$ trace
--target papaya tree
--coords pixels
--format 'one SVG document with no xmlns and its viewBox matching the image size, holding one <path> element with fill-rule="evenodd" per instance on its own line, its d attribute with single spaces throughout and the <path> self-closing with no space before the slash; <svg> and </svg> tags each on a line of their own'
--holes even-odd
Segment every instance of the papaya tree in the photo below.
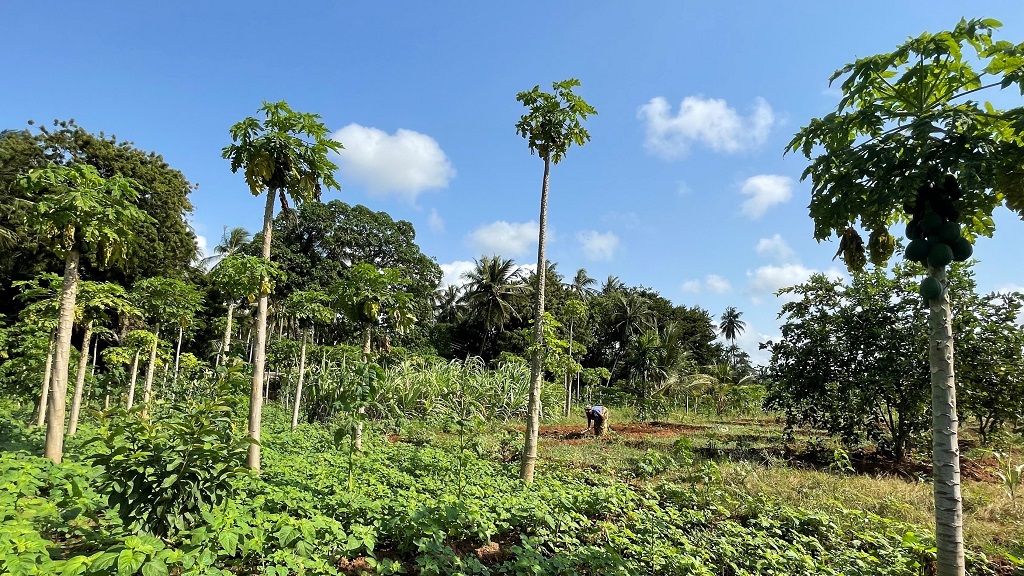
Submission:
<svg viewBox="0 0 1024 576">
<path fill-rule="evenodd" d="M 589 312 L 589 308 L 585 302 L 577 298 L 574 298 L 567 301 L 563 307 L 563 314 L 568 324 L 568 347 L 567 352 L 570 360 L 574 360 L 574 330 L 577 324 L 585 320 Z M 581 368 L 574 371 L 567 372 L 564 377 L 565 397 L 564 416 L 567 417 L 571 416 L 571 407 L 573 399 L 572 394 L 572 376 L 578 376 Z"/>
<path fill-rule="evenodd" d="M 137 227 L 152 222 L 151 218 L 135 206 L 138 194 L 132 181 L 117 175 L 105 180 L 91 165 L 51 166 L 33 170 L 18 180 L 17 186 L 28 195 L 35 196 L 35 203 L 28 215 L 29 225 L 41 243 L 65 262 L 55 342 L 53 373 L 47 407 L 47 427 L 44 456 L 58 463 L 62 461 L 69 360 L 79 275 L 79 263 L 83 254 L 97 256 L 96 261 L 102 265 L 123 262 L 125 253 Z"/>
<path fill-rule="evenodd" d="M 29 334 L 44 332 L 48 335 L 48 343 L 46 349 L 40 398 L 35 425 L 41 427 L 45 423 L 52 371 L 62 278 L 54 273 L 42 273 L 29 280 L 13 282 L 12 287 L 20 290 L 19 299 L 27 301 L 34 300 L 20 312 L 20 324 L 23 332 Z"/>
<path fill-rule="evenodd" d="M 140 356 L 143 352 L 147 353 L 156 348 L 157 344 L 157 339 L 155 334 L 146 330 L 133 330 L 126 335 L 123 344 L 123 348 L 129 351 L 131 355 L 130 368 L 130 376 L 126 400 L 126 410 L 130 410 L 134 405 Z"/>
<path fill-rule="evenodd" d="M 234 311 L 239 301 L 245 301 L 251 304 L 262 294 L 270 294 L 274 289 L 275 281 L 284 276 L 275 263 L 257 257 L 232 254 L 222 258 L 209 274 L 211 282 L 222 294 L 227 304 L 227 315 L 224 335 L 216 363 L 218 366 L 230 352 Z"/>
<path fill-rule="evenodd" d="M 524 449 L 520 477 L 527 482 L 532 482 L 536 463 L 540 413 L 540 397 L 543 374 L 544 309 L 546 261 L 545 257 L 547 205 L 551 164 L 559 163 L 573 144 L 581 146 L 591 139 L 588 132 L 581 124 L 589 115 L 597 115 L 597 110 L 573 92 L 573 88 L 581 85 L 577 79 L 571 78 L 552 84 L 554 94 L 542 92 L 537 85 L 531 90 L 518 93 L 516 99 L 530 110 L 520 118 L 516 126 L 517 133 L 527 139 L 531 155 L 535 153 L 544 161 L 540 206 L 537 271 L 537 287 L 534 294 L 534 319 L 533 352 L 531 360 L 531 381 Z"/>
<path fill-rule="evenodd" d="M 141 280 L 133 286 L 132 295 L 134 302 L 154 328 L 153 332 L 154 336 L 149 351 L 149 356 L 143 393 L 143 402 L 148 404 L 151 399 L 157 360 L 157 351 L 160 335 L 161 325 L 168 323 L 180 324 L 196 311 L 199 301 L 199 295 L 194 287 L 181 280 L 162 277 L 154 277 Z"/>
<path fill-rule="evenodd" d="M 111 320 L 111 313 L 122 319 L 139 315 L 140 311 L 129 301 L 127 293 L 120 285 L 107 282 L 84 281 L 80 283 L 79 297 L 81 312 L 81 322 L 84 326 L 84 330 L 67 432 L 70 437 L 76 434 L 84 389 L 86 372 L 89 359 L 89 346 L 96 325 Z"/>
<path fill-rule="evenodd" d="M 1024 215 L 1024 107 L 1001 110 L 978 97 L 986 90 L 1024 89 L 1024 46 L 992 38 L 1001 23 L 987 20 L 962 20 L 950 31 L 922 34 L 903 43 L 892 52 L 858 59 L 833 73 L 830 82 L 841 81 L 842 96 L 834 112 L 812 120 L 789 142 L 788 151 L 801 153 L 811 162 L 802 175 L 813 183 L 809 208 L 817 241 L 840 237 L 840 252 L 849 269 L 858 270 L 866 264 L 865 244 L 857 228 L 871 232 L 866 248 L 874 264 L 885 264 L 896 245 L 888 230 L 899 223 L 907 223 L 905 258 L 927 265 L 921 291 L 929 305 L 929 358 L 931 379 L 934 493 L 936 516 L 937 569 L 940 576 L 964 574 L 960 473 L 952 330 L 946 266 L 953 260 L 966 260 L 972 253 L 971 238 L 994 233 L 993 211 L 1002 204 L 1018 215 Z"/>
<path fill-rule="evenodd" d="M 279 197 L 283 211 L 289 211 L 288 200 L 289 196 L 297 205 L 306 202 L 319 202 L 323 187 L 340 189 L 333 173 L 337 167 L 328 157 L 329 152 L 338 153 L 343 147 L 340 142 L 331 139 L 330 134 L 319 115 L 293 111 L 285 101 L 273 103 L 264 102 L 259 111 L 266 115 L 263 121 L 248 117 L 230 128 L 232 143 L 222 150 L 223 157 L 230 160 L 232 173 L 242 169 L 250 191 L 255 197 L 267 192 L 262 233 L 262 256 L 265 261 L 270 262 L 275 199 Z M 259 298 L 249 416 L 249 436 L 251 440 L 246 465 L 257 472 L 260 467 L 260 429 L 263 396 L 262 389 L 266 356 L 266 338 L 268 295 L 261 293 Z"/>
<path fill-rule="evenodd" d="M 409 282 L 398 269 L 388 268 L 379 270 L 371 264 L 361 263 L 352 267 L 346 279 L 333 286 L 330 291 L 333 296 L 333 307 L 358 326 L 362 335 L 362 354 L 364 363 L 371 360 L 373 330 L 386 327 L 400 333 L 404 332 L 414 325 L 416 319 L 412 312 L 414 304 L 413 296 L 403 290 Z M 360 451 L 362 442 L 362 423 L 359 422 L 354 430 L 353 443 L 355 449 Z M 358 410 L 360 414 L 365 413 L 365 408 L 361 406 Z"/>
<path fill-rule="evenodd" d="M 324 292 L 311 290 L 294 292 L 285 300 L 284 304 L 287 315 L 295 319 L 299 324 L 302 331 L 302 339 L 300 353 L 299 370 L 292 415 L 291 427 L 293 430 L 297 427 L 302 395 L 305 373 L 307 346 L 307 340 L 311 338 L 311 333 L 316 324 L 324 324 L 329 323 L 335 318 L 336 314 L 329 306 L 331 298 Z"/>
</svg>

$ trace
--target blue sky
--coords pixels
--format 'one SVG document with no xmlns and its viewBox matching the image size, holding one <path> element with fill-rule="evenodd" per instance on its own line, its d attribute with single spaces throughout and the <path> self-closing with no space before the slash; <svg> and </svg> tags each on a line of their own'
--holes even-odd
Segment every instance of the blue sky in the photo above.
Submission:
<svg viewBox="0 0 1024 576">
<path fill-rule="evenodd" d="M 344 189 L 324 196 L 385 211 L 415 224 L 419 245 L 453 277 L 479 256 L 496 252 L 524 264 L 534 263 L 542 164 L 513 129 L 524 108 L 514 99 L 519 91 L 574 76 L 582 81 L 579 93 L 600 111 L 586 123 L 593 140 L 553 168 L 549 209 L 549 256 L 567 277 L 583 266 L 598 280 L 614 274 L 628 284 L 651 286 L 678 304 L 701 305 L 717 316 L 730 304 L 741 310 L 749 326 L 740 343 L 762 361 L 755 344 L 778 334 L 776 289 L 802 280 L 813 271 L 843 271 L 840 261 L 831 262 L 837 243 L 815 243 L 807 208 L 810 184 L 798 182 L 806 161 L 797 155 L 782 156 L 785 144 L 809 119 L 832 111 L 839 98 L 826 84 L 832 71 L 855 58 L 890 50 L 909 36 L 949 28 L 962 17 L 993 17 L 1005 23 L 999 37 L 1024 42 L 1024 4 L 1018 1 L 934 2 L 757 2 L 740 2 L 302 2 L 7 2 L 0 5 L 6 36 L 0 104 L 0 128 L 20 128 L 29 120 L 74 119 L 89 131 L 104 131 L 160 153 L 200 188 L 192 194 L 194 227 L 211 247 L 225 225 L 259 229 L 263 205 L 220 157 L 231 124 L 255 113 L 262 100 L 286 100 L 298 110 L 318 113 L 346 147 L 338 177 Z M 1024 223 L 1001 207 L 995 238 L 977 243 L 977 275 L 983 291 L 1024 286 L 1017 250 L 1024 242 Z M 1008 93 L 996 100 L 1006 106 L 1021 105 L 1021 99 Z"/>
</svg>

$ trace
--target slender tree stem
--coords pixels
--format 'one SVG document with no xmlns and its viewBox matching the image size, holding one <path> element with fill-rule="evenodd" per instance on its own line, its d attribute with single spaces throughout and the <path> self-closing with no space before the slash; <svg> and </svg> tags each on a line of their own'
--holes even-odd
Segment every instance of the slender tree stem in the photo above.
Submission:
<svg viewBox="0 0 1024 576">
<path fill-rule="evenodd" d="M 42 427 L 46 420 L 47 405 L 51 383 L 55 346 L 55 330 L 51 330 L 50 334 L 43 379 L 39 408 L 37 414 L 36 426 Z"/>
<path fill-rule="evenodd" d="M 301 347 L 298 379 L 295 396 L 292 416 L 291 429 L 293 430 L 297 427 L 303 387 L 307 345 L 307 334 L 304 333 Z"/>
<path fill-rule="evenodd" d="M 247 458 L 247 467 L 259 473 L 260 467 L 260 438 L 263 396 L 263 385 L 266 357 L 267 315 L 269 295 L 261 291 L 259 298 L 256 337 L 253 346 L 254 351 L 252 384 L 250 397 L 249 428 L 249 438 L 253 441 L 249 444 Z M 269 189 L 267 193 L 264 216 L 262 256 L 265 261 L 270 263 L 274 204 L 277 190 Z"/>
<path fill-rule="evenodd" d="M 543 325 L 546 263 L 545 252 L 547 206 L 550 168 L 550 157 L 545 154 L 539 221 L 537 277 L 537 285 L 534 309 L 534 347 L 531 364 L 531 383 L 529 395 L 528 414 L 525 436 L 525 442 L 521 470 L 521 479 L 528 483 L 532 483 L 538 455 L 538 441 L 540 421 L 540 394 L 543 375 Z"/>
<path fill-rule="evenodd" d="M 138 371 L 138 365 L 141 352 L 141 349 L 136 349 L 134 353 L 131 365 L 131 373 L 127 399 L 126 409 L 129 410 L 133 407 L 135 394 Z"/>
<path fill-rule="evenodd" d="M 70 415 L 67 432 L 68 436 L 76 435 L 78 422 L 80 413 L 85 380 L 85 376 L 88 365 L 89 355 L 89 346 L 92 335 L 94 323 L 91 319 L 86 326 L 82 344 L 80 350 L 80 355 Z"/>
<path fill-rule="evenodd" d="M 67 252 L 61 296 L 51 388 L 47 406 L 46 436 L 44 450 L 44 456 L 56 463 L 62 462 L 66 404 L 66 398 L 69 364 L 71 337 L 74 323 L 75 307 L 79 279 L 78 274 L 79 253 L 75 249 Z"/>
</svg>

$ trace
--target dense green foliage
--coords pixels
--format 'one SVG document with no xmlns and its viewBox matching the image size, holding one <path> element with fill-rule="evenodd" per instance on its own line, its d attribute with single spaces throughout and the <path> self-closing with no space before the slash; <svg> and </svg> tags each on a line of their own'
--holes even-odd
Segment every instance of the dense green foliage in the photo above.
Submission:
<svg viewBox="0 0 1024 576">
<path fill-rule="evenodd" d="M 69 447 L 69 461 L 61 466 L 11 450 L 14 440 L 31 450 L 39 436 L 25 433 L 6 411 L 0 420 L 6 440 L 0 461 L 0 572 L 20 574 L 337 574 L 362 569 L 384 573 L 449 574 L 718 574 L 725 566 L 732 574 L 919 574 L 931 556 L 929 538 L 911 527 L 855 511 L 829 516 L 725 491 L 713 462 L 697 465 L 684 446 L 672 457 L 648 455 L 636 463 L 638 475 L 656 477 L 683 464 L 689 472 L 671 475 L 642 491 L 622 483 L 573 472 L 548 470 L 529 486 L 520 483 L 513 466 L 443 448 L 396 443 L 375 443 L 354 460 L 336 447 L 330 429 L 308 426 L 289 433 L 286 414 L 272 409 L 266 414 L 263 473 L 258 478 L 243 474 L 232 477 L 230 494 L 219 503 L 203 502 L 199 519 L 163 540 L 132 531 L 105 502 L 117 488 L 107 479 L 116 471 L 85 465 L 80 459 L 103 460 L 102 439 Z M 154 424 L 171 424 L 185 414 L 154 413 Z M 971 574 L 990 573 L 982 559 L 972 555 Z M 224 453 L 225 464 L 241 465 L 242 453 Z M 136 508 L 163 506 L 162 500 L 138 500 Z M 465 466 L 461 499 L 454 477 Z M 351 490 L 345 477 L 351 463 L 356 481 Z"/>
<path fill-rule="evenodd" d="M 771 345 L 772 357 L 766 407 L 784 414 L 790 426 L 809 426 L 833 433 L 851 447 L 869 440 L 902 461 L 913 441 L 929 428 L 927 340 L 923 319 L 928 312 L 921 307 L 916 280 L 911 269 L 898 266 L 893 276 L 880 269 L 855 274 L 849 285 L 819 274 L 801 284 L 781 291 L 795 299 L 782 305 L 782 338 Z M 1017 293 L 979 295 L 969 268 L 959 266 L 950 270 L 950 288 L 954 314 L 953 332 L 964 348 L 954 358 L 962 396 L 961 409 L 975 418 L 982 440 L 1007 421 L 1019 422 L 1024 410 L 1021 382 L 1024 377 L 1024 330 L 1017 322 L 1023 296 Z"/>
</svg>

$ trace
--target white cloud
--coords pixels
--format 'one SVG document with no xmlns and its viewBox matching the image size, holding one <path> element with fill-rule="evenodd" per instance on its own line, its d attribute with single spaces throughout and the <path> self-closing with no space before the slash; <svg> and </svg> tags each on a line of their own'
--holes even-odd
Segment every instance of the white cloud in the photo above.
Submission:
<svg viewBox="0 0 1024 576">
<path fill-rule="evenodd" d="M 742 204 L 741 213 L 752 219 L 759 219 L 771 206 L 788 201 L 792 194 L 792 179 L 785 176 L 767 174 L 769 175 L 759 175 L 748 178 L 741 187 L 741 193 L 750 197 Z"/>
<path fill-rule="evenodd" d="M 507 258 L 522 256 L 536 249 L 539 229 L 537 222 L 533 221 L 518 223 L 511 223 L 503 221 L 498 221 L 480 226 L 469 235 L 470 244 L 476 252 L 486 256 L 497 255 Z"/>
<path fill-rule="evenodd" d="M 449 263 L 439 265 L 443 274 L 440 284 L 441 288 L 451 285 L 460 286 L 466 283 L 466 280 L 462 277 L 464 273 L 468 272 L 474 269 L 475 263 L 471 261 L 466 261 L 459 260 Z"/>
<path fill-rule="evenodd" d="M 766 366 L 770 363 L 771 355 L 770 350 L 766 349 L 760 349 L 760 344 L 770 340 L 777 342 L 781 340 L 781 333 L 777 331 L 773 334 L 769 334 L 759 330 L 757 326 L 755 326 L 748 322 L 743 333 L 739 335 L 736 341 L 737 346 L 749 354 L 752 364 Z"/>
<path fill-rule="evenodd" d="M 729 292 L 732 288 L 730 283 L 723 277 L 714 274 L 710 274 L 705 277 L 705 284 L 710 291 L 719 294 L 723 294 Z"/>
<path fill-rule="evenodd" d="M 697 142 L 717 152 L 734 153 L 757 147 L 763 143 L 776 120 L 769 104 L 762 98 L 756 98 L 751 114 L 745 117 L 730 108 L 725 100 L 690 96 L 683 99 L 677 113 L 673 115 L 671 107 L 666 99 L 660 96 L 639 107 L 637 117 L 645 123 L 646 133 L 645 147 L 651 152 L 669 160 L 684 157 L 693 143 Z"/>
<path fill-rule="evenodd" d="M 1000 293 L 1004 293 L 1017 292 L 1024 293 L 1024 286 L 1015 284 L 1004 284 L 994 291 Z"/>
<path fill-rule="evenodd" d="M 701 289 L 701 280 L 687 280 L 681 285 L 681 289 L 683 292 L 695 294 L 700 293 Z"/>
<path fill-rule="evenodd" d="M 455 175 L 455 170 L 435 139 L 425 134 L 401 128 L 392 136 L 379 129 L 352 123 L 333 133 L 332 138 L 341 142 L 345 147 L 339 155 L 342 174 L 366 185 L 371 196 L 396 196 L 413 202 L 421 192 L 429 189 L 444 188 Z"/>
<path fill-rule="evenodd" d="M 692 193 L 692 189 L 684 180 L 680 180 L 676 182 L 676 193 L 680 196 L 687 196 Z"/>
<path fill-rule="evenodd" d="M 576 236 L 581 245 L 585 257 L 590 260 L 612 260 L 619 245 L 619 237 L 612 232 L 601 233 L 591 230 L 579 231 Z"/>
<path fill-rule="evenodd" d="M 210 255 L 208 248 L 208 242 L 206 236 L 196 234 L 196 242 L 200 253 L 204 258 Z"/>
<path fill-rule="evenodd" d="M 752 300 L 756 303 L 762 302 L 764 296 L 772 295 L 781 288 L 789 287 L 804 282 L 812 275 L 820 271 L 803 266 L 798 263 L 787 263 L 789 264 L 763 266 L 753 271 L 748 271 L 747 275 L 750 280 L 750 291 Z M 843 272 L 834 267 L 824 271 L 827 276 L 840 279 L 845 278 Z"/>
<path fill-rule="evenodd" d="M 436 209 L 431 209 L 428 219 L 428 226 L 430 230 L 436 233 L 444 232 L 445 228 L 445 222 Z"/>
<path fill-rule="evenodd" d="M 681 286 L 682 291 L 688 293 L 697 294 L 706 290 L 717 294 L 723 294 L 732 290 L 731 283 L 723 277 L 715 274 L 707 274 L 703 280 L 696 279 L 685 281 Z"/>
<path fill-rule="evenodd" d="M 790 262 L 794 260 L 796 255 L 794 251 L 782 238 L 780 234 L 776 234 L 769 238 L 761 238 L 756 247 L 756 252 L 760 255 L 772 258 L 781 263 Z"/>
</svg>

